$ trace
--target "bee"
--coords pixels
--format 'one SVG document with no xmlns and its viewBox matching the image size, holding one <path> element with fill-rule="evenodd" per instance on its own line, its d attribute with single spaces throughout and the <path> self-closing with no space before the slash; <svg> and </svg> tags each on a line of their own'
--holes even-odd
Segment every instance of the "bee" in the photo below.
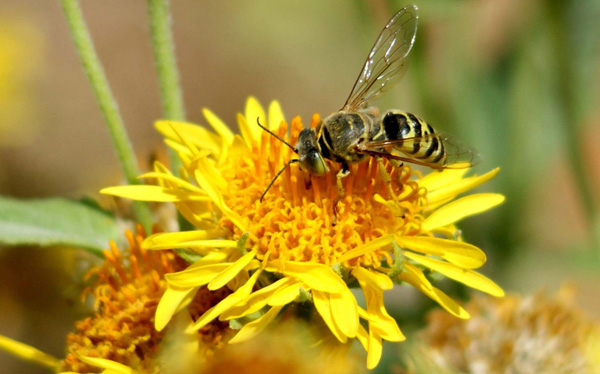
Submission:
<svg viewBox="0 0 600 374">
<path fill-rule="evenodd" d="M 287 167 L 294 163 L 299 163 L 302 169 L 315 176 L 322 176 L 330 171 L 326 160 L 342 164 L 337 176 L 338 200 L 345 194 L 340 180 L 350 174 L 349 165 L 364 161 L 370 157 L 375 157 L 380 164 L 383 178 L 387 183 L 391 193 L 391 180 L 384 168 L 382 158 L 393 160 L 397 166 L 404 162 L 426 166 L 438 170 L 449 168 L 469 168 L 479 161 L 477 152 L 472 148 L 453 136 L 436 131 L 432 126 L 414 114 L 398 110 L 388 110 L 381 116 L 377 107 L 369 106 L 371 102 L 401 80 L 408 65 L 408 57 L 415 41 L 418 22 L 417 6 L 413 4 L 403 8 L 394 15 L 379 34 L 343 107 L 338 111 L 323 119 L 316 129 L 306 128 L 300 132 L 297 144 L 293 146 L 257 122 L 260 127 L 281 141 L 298 154 L 298 158 L 290 160 L 275 176 L 260 198 L 261 201 L 274 182 Z"/>
</svg>

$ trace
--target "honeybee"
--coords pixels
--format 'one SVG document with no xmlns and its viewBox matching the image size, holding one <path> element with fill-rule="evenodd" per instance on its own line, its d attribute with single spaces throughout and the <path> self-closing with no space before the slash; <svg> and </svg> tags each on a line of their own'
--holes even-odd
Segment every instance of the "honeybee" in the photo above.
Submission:
<svg viewBox="0 0 600 374">
<path fill-rule="evenodd" d="M 378 97 L 399 81 L 403 76 L 408 65 L 408 56 L 415 41 L 418 21 L 417 6 L 413 4 L 403 8 L 394 15 L 379 34 L 345 103 L 341 110 L 326 117 L 315 129 L 307 128 L 300 132 L 297 144 L 293 146 L 260 124 L 261 128 L 277 138 L 298 154 L 298 158 L 291 160 L 279 171 L 261 196 L 261 201 L 278 176 L 289 166 L 294 163 L 299 163 L 302 169 L 313 175 L 320 176 L 330 171 L 325 159 L 342 164 L 337 176 L 338 200 L 345 194 L 340 180 L 350 173 L 349 164 L 358 163 L 374 156 L 382 164 L 382 157 L 397 163 L 406 162 L 421 165 L 436 169 L 471 167 L 479 161 L 477 152 L 472 148 L 453 136 L 435 131 L 429 124 L 413 114 L 398 110 L 388 110 L 380 116 L 378 108 L 369 105 L 372 100 Z M 389 178 L 384 168 L 380 166 L 384 179 Z"/>
</svg>

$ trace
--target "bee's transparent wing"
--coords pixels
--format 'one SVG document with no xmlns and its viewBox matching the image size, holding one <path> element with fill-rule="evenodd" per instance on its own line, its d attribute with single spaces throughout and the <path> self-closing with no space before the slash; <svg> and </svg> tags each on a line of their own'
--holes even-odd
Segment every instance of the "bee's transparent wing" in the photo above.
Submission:
<svg viewBox="0 0 600 374">
<path fill-rule="evenodd" d="M 481 160 L 479 153 L 472 147 L 457 137 L 453 135 L 441 132 L 437 132 L 436 134 L 402 139 L 376 141 L 372 141 L 361 144 L 358 152 L 364 153 L 374 156 L 378 156 L 426 166 L 436 169 L 455 169 L 468 168 L 478 164 Z M 435 163 L 428 159 L 428 157 L 418 157 L 413 154 L 416 146 L 418 149 L 425 150 L 432 145 L 433 137 L 437 137 L 438 141 L 442 144 L 446 157 Z"/>
<path fill-rule="evenodd" d="M 354 111 L 367 106 L 369 102 L 391 87 L 401 79 L 406 69 L 408 61 L 407 57 L 414 43 L 417 29 L 418 18 L 416 5 L 412 4 L 403 8 L 394 15 L 380 33 L 371 50 L 348 98 L 342 110 Z"/>
</svg>

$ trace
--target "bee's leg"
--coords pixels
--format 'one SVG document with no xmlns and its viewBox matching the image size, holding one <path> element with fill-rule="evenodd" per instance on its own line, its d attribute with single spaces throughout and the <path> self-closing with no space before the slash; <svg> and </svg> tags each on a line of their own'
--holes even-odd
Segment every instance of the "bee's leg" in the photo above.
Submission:
<svg viewBox="0 0 600 374">
<path fill-rule="evenodd" d="M 383 160 L 384 159 L 380 157 L 376 157 L 378 163 L 381 176 L 383 181 L 387 186 L 390 197 L 396 202 L 398 202 L 392 188 L 392 180 L 390 175 L 387 171 L 384 164 Z"/>
<path fill-rule="evenodd" d="M 388 159 L 389 162 L 397 168 L 399 168 L 403 167 L 404 163 L 404 162 L 398 160 L 392 159 Z"/>
<path fill-rule="evenodd" d="M 342 162 L 342 167 L 336 176 L 337 180 L 338 199 L 342 199 L 345 195 L 345 191 L 342 184 L 342 179 L 350 174 L 349 166 L 346 162 Z"/>
<path fill-rule="evenodd" d="M 335 225 L 337 221 L 337 217 L 338 211 L 337 207 L 339 202 L 343 199 L 345 195 L 345 191 L 342 184 L 342 179 L 350 174 L 349 166 L 346 162 L 342 162 L 342 167 L 336 176 L 337 182 L 336 180 L 337 186 L 337 196 L 334 201 L 333 204 L 334 215 L 333 217 L 332 224 Z"/>
<path fill-rule="evenodd" d="M 387 172 L 382 157 L 376 157 L 379 167 L 382 179 L 387 186 L 388 192 L 391 198 L 395 203 L 399 210 L 399 216 L 404 217 L 404 209 L 401 207 L 397 197 L 393 190 L 392 185 L 392 180 L 390 174 Z"/>
</svg>

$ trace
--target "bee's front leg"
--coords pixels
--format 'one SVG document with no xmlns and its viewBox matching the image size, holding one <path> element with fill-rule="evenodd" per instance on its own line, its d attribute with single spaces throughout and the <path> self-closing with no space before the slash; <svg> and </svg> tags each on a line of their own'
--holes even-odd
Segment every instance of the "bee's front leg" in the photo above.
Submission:
<svg viewBox="0 0 600 374">
<path fill-rule="evenodd" d="M 392 184 L 392 179 L 390 175 L 387 171 L 383 162 L 383 158 L 379 157 L 376 157 L 379 167 L 382 178 L 387 187 L 390 197 L 395 203 L 399 210 L 398 216 L 404 218 L 404 209 L 400 205 L 400 203 L 393 189 Z M 392 165 L 396 166 L 398 165 L 394 165 L 392 162 Z M 393 160 L 388 160 L 391 161 Z"/>
<path fill-rule="evenodd" d="M 343 199 L 345 195 L 345 191 L 342 183 L 342 179 L 350 174 L 349 166 L 346 162 L 342 162 L 342 167 L 336 176 L 337 192 L 337 196 L 333 203 L 334 217 L 333 215 L 332 223 L 335 227 L 337 220 L 338 209 L 337 207 L 339 202 Z"/>
</svg>

